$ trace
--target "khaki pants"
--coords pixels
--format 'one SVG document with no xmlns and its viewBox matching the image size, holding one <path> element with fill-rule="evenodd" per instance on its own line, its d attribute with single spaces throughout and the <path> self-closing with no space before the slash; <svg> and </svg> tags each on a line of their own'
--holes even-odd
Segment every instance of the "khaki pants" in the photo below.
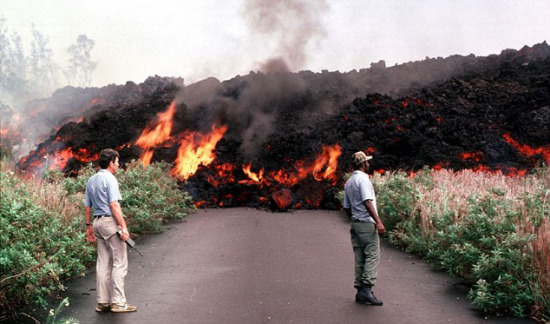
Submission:
<svg viewBox="0 0 550 324">
<path fill-rule="evenodd" d="M 366 285 L 374 286 L 376 282 L 378 265 L 380 260 L 380 244 L 378 232 L 375 224 L 371 223 L 363 223 L 356 222 L 352 223 L 350 232 L 351 236 L 351 240 L 355 258 L 355 276 L 354 287 L 360 287 Z"/>
<path fill-rule="evenodd" d="M 126 299 L 124 289 L 124 282 L 128 269 L 127 247 L 124 241 L 120 239 L 116 233 L 119 229 L 114 217 L 102 217 L 94 219 L 93 226 L 95 237 L 96 237 L 98 254 L 96 266 L 96 277 L 97 303 L 125 303 Z"/>
</svg>

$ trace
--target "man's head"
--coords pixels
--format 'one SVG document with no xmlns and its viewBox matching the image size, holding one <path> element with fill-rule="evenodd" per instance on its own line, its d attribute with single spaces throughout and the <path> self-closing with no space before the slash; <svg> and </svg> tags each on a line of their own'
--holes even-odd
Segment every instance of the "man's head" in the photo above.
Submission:
<svg viewBox="0 0 550 324">
<path fill-rule="evenodd" d="M 99 156 L 98 163 L 101 169 L 107 169 L 112 168 L 116 166 L 117 167 L 114 169 L 115 173 L 117 168 L 118 170 L 118 163 L 119 153 L 112 149 L 105 149 L 100 152 Z"/>
<path fill-rule="evenodd" d="M 360 151 L 355 153 L 352 156 L 352 164 L 355 170 L 360 170 L 363 166 L 365 169 L 363 170 L 368 170 L 369 164 L 368 165 L 368 160 L 372 159 L 372 156 L 367 156 L 364 152 Z"/>
</svg>

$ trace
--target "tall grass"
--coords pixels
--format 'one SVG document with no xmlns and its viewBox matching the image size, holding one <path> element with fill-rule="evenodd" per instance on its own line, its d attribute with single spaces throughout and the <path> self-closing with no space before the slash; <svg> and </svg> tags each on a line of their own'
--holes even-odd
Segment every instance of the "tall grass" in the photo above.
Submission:
<svg viewBox="0 0 550 324">
<path fill-rule="evenodd" d="M 372 179 L 376 189 L 380 214 L 389 229 L 391 242 L 409 251 L 420 255 L 438 267 L 462 278 L 473 287 L 469 295 L 475 305 L 487 313 L 511 313 L 516 316 L 550 319 L 550 234 L 549 215 L 550 175 L 548 167 L 540 167 L 533 174 L 520 177 L 508 177 L 498 173 L 484 173 L 467 170 L 455 172 L 449 170 L 433 171 L 425 169 L 413 176 L 399 171 L 382 176 L 376 174 Z"/>
</svg>

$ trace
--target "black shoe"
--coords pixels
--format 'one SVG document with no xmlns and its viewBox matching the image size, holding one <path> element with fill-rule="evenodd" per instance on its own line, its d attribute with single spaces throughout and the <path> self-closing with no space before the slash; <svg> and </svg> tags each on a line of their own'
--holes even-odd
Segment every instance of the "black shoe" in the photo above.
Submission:
<svg viewBox="0 0 550 324">
<path fill-rule="evenodd" d="M 360 289 L 356 295 L 355 301 L 358 303 L 363 304 L 368 304 L 378 306 L 382 306 L 383 304 L 382 300 L 377 299 L 373 292 L 372 291 L 371 286 L 365 286 Z"/>
</svg>

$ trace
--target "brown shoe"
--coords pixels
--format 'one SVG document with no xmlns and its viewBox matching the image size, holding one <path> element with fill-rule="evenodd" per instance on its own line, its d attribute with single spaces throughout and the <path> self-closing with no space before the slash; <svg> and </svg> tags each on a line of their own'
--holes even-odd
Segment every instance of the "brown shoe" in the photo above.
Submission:
<svg viewBox="0 0 550 324">
<path fill-rule="evenodd" d="M 108 303 L 98 303 L 95 310 L 97 311 L 95 312 L 103 312 L 110 311 L 111 309 L 111 305 Z"/>
<path fill-rule="evenodd" d="M 127 303 L 113 303 L 110 308 L 111 312 L 119 313 L 128 312 L 133 312 L 137 310 L 137 307 L 129 304 Z"/>
</svg>

